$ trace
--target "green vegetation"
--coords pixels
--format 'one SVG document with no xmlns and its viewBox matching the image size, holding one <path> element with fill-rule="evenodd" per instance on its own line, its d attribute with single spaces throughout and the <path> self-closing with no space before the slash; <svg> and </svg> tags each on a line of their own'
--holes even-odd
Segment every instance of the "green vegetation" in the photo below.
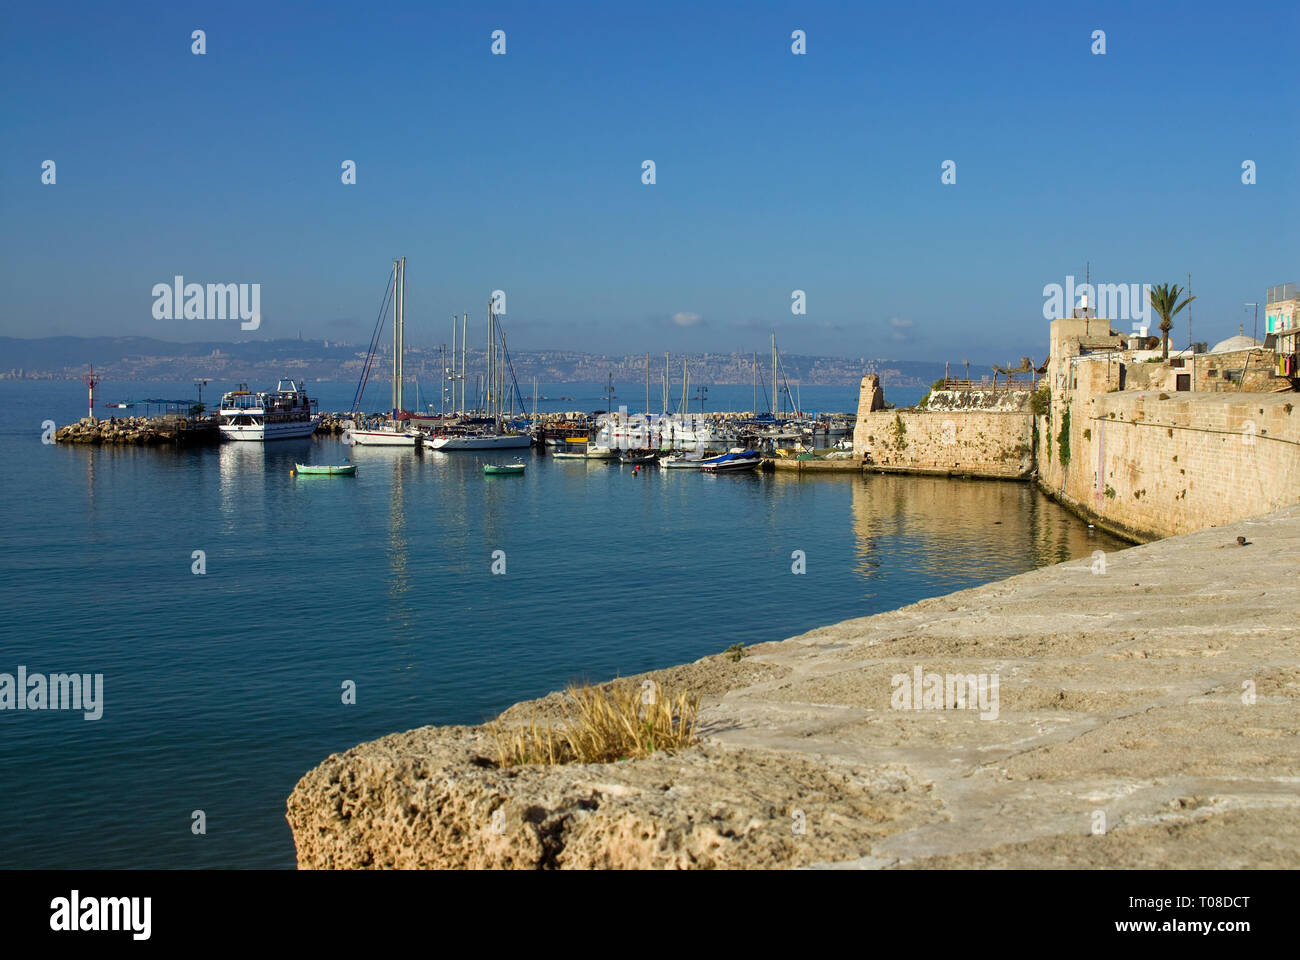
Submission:
<svg viewBox="0 0 1300 960">
<path fill-rule="evenodd" d="M 1191 295 L 1178 304 L 1178 298 L 1185 290 L 1175 284 L 1164 284 L 1153 287 L 1149 293 L 1149 303 L 1161 319 L 1159 326 L 1162 334 L 1162 359 L 1168 360 L 1169 342 L 1169 335 L 1172 328 L 1172 319 L 1196 298 Z"/>
<path fill-rule="evenodd" d="M 1038 388 L 1031 396 L 1030 401 L 1030 410 L 1036 416 L 1041 416 L 1049 413 L 1051 394 L 1050 388 L 1046 383 L 1042 383 Z"/>
<path fill-rule="evenodd" d="M 895 448 L 900 451 L 904 450 L 906 446 L 906 427 L 901 418 L 901 415 L 896 414 L 894 428 L 894 433 L 895 437 L 894 444 Z"/>
<path fill-rule="evenodd" d="M 1062 468 L 1067 467 L 1071 456 L 1069 435 L 1070 423 L 1070 411 L 1068 405 L 1063 412 L 1061 428 L 1057 438 L 1059 447 L 1059 457 Z"/>
<path fill-rule="evenodd" d="M 1105 488 L 1104 495 L 1108 498 L 1113 500 L 1116 496 L 1116 491 L 1113 487 L 1108 484 Z"/>
<path fill-rule="evenodd" d="M 946 378 L 941 378 L 933 382 L 927 393 L 923 396 L 917 404 L 918 408 L 925 408 L 928 404 L 929 399 L 931 394 L 936 390 L 942 389 L 946 384 Z"/>
<path fill-rule="evenodd" d="M 723 653 L 730 655 L 730 659 L 734 662 L 738 662 L 745 656 L 744 643 L 736 643 L 727 648 Z"/>
</svg>

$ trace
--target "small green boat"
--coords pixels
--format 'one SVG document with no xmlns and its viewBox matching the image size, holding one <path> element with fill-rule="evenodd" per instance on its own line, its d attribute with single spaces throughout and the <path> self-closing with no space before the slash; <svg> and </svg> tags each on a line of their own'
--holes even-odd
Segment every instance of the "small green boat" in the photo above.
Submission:
<svg viewBox="0 0 1300 960">
<path fill-rule="evenodd" d="M 356 471 L 356 465 L 346 462 L 341 465 L 313 465 L 295 464 L 295 471 L 290 472 L 302 475 L 354 476 Z"/>
<path fill-rule="evenodd" d="M 526 465 L 521 461 L 510 464 L 484 464 L 484 475 L 500 475 L 521 474 L 525 473 Z"/>
</svg>

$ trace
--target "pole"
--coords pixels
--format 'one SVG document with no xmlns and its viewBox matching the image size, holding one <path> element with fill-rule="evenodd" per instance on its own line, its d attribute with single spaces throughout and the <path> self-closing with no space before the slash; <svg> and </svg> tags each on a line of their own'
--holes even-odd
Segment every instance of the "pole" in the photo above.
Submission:
<svg viewBox="0 0 1300 960">
<path fill-rule="evenodd" d="M 398 406 L 398 383 L 397 358 L 399 353 L 398 314 L 398 309 L 399 260 L 394 259 L 393 276 L 393 354 L 390 396 L 392 411 L 396 410 Z"/>
<path fill-rule="evenodd" d="M 777 352 L 775 334 L 773 330 L 771 337 L 772 351 L 772 391 L 771 400 L 772 412 L 774 416 L 778 416 L 779 404 L 777 390 Z"/>
<path fill-rule="evenodd" d="M 648 351 L 645 356 L 645 411 L 647 418 L 649 415 L 649 387 L 650 357 Z"/>
<path fill-rule="evenodd" d="M 406 349 L 406 259 L 403 255 L 402 262 L 402 312 L 398 321 L 398 410 L 406 410 L 406 367 L 406 363 L 403 363 L 403 354 Z"/>
</svg>

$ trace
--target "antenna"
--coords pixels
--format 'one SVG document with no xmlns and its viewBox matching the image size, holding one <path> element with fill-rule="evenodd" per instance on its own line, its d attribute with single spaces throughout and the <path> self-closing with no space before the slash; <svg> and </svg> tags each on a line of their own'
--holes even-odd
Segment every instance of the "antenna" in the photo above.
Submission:
<svg viewBox="0 0 1300 960">
<path fill-rule="evenodd" d="M 1254 308 L 1254 325 L 1253 330 L 1255 335 L 1255 339 L 1258 339 L 1257 336 L 1258 302 L 1245 302 L 1244 306 Z M 1244 329 L 1240 329 L 1244 324 L 1239 325 L 1239 333 L 1244 334 Z"/>
</svg>

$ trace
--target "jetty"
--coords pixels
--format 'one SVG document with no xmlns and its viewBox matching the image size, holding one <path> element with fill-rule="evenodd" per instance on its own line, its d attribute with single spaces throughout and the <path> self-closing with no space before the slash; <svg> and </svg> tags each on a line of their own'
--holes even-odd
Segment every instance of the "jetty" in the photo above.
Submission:
<svg viewBox="0 0 1300 960">
<path fill-rule="evenodd" d="M 614 764 L 497 766 L 489 727 L 425 727 L 371 741 L 326 759 L 301 779 L 286 802 L 300 868 L 779 868 L 816 865 L 861 868 L 1046 867 L 1135 868 L 1289 868 L 1300 858 L 1300 654 L 1290 617 L 1300 600 L 1293 562 L 1300 548 L 1299 506 L 1128 549 L 1068 562 L 887 612 L 618 682 L 640 688 L 644 680 L 702 696 L 696 745 Z M 556 716 L 563 694 L 510 707 L 500 722 L 521 725 Z"/>
</svg>

